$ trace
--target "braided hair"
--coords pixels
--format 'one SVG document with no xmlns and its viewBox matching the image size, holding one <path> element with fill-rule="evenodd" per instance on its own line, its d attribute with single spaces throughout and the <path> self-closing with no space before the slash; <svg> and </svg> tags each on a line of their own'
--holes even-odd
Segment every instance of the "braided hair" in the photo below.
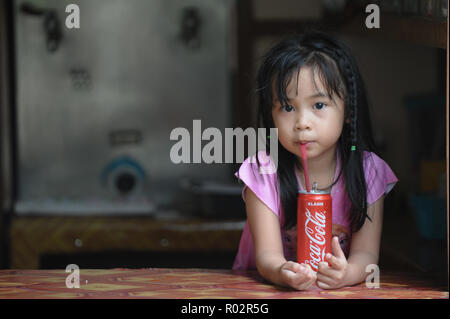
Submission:
<svg viewBox="0 0 450 319">
<path fill-rule="evenodd" d="M 313 72 L 317 69 L 330 97 L 336 95 L 344 101 L 344 109 L 345 124 L 341 135 L 337 143 L 338 153 L 341 158 L 341 170 L 333 185 L 343 176 L 345 181 L 346 192 L 351 202 L 350 213 L 350 220 L 352 231 L 358 231 L 364 223 L 366 218 L 370 218 L 367 214 L 367 191 L 363 165 L 364 151 L 375 151 L 372 134 L 366 90 L 355 59 L 345 45 L 327 34 L 316 31 L 312 31 L 289 37 L 280 42 L 270 49 L 264 58 L 258 72 L 257 79 L 258 116 L 257 121 L 259 127 L 269 128 L 274 127 L 272 115 L 273 100 L 274 94 L 282 104 L 288 101 L 286 90 L 295 73 L 299 74 L 300 70 L 303 66 L 311 67 Z M 288 229 L 297 224 L 296 204 L 299 185 L 295 176 L 295 168 L 301 165 L 294 154 L 287 151 L 278 141 L 278 162 L 277 177 L 280 187 L 280 199 L 285 215 L 284 229 Z M 270 152 L 270 144 L 267 140 L 266 149 Z"/>
</svg>

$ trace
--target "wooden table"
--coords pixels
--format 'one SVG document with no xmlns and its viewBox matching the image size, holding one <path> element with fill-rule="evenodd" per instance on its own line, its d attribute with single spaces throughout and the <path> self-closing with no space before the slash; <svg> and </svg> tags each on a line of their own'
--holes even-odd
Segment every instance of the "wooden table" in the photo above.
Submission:
<svg viewBox="0 0 450 319">
<path fill-rule="evenodd" d="M 150 269 L 79 269 L 79 288 L 67 288 L 66 283 L 67 276 L 76 274 L 60 270 L 0 270 L 0 299 L 136 299 L 140 298 L 163 299 L 210 299 L 227 298 L 250 299 L 300 299 L 304 298 L 349 299 L 391 299 L 395 298 L 404 299 L 449 299 L 448 286 L 433 282 L 432 278 L 425 278 L 403 273 L 380 273 L 380 288 L 367 288 L 365 283 L 336 290 L 322 290 L 318 288 L 308 291 L 295 291 L 290 289 L 277 287 L 266 282 L 254 271 L 246 271 L 242 272 L 227 270 L 148 268 Z"/>
</svg>

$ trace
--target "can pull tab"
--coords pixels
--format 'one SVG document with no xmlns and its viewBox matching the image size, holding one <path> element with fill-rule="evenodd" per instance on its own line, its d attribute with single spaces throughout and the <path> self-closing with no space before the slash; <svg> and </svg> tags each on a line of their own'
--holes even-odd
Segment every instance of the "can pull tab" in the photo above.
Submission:
<svg viewBox="0 0 450 319">
<path fill-rule="evenodd" d="M 312 187 L 312 192 L 316 192 L 317 190 L 318 183 L 317 182 L 313 182 Z"/>
</svg>

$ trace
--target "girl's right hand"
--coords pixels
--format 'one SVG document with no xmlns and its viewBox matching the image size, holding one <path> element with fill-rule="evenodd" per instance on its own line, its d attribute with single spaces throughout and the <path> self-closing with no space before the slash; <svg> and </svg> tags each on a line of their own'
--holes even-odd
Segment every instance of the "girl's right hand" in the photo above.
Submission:
<svg viewBox="0 0 450 319">
<path fill-rule="evenodd" d="M 307 290 L 311 288 L 315 283 L 317 278 L 315 273 L 309 265 L 301 264 L 292 261 L 288 261 L 280 267 L 280 275 L 283 282 L 287 285 L 297 290 Z"/>
</svg>

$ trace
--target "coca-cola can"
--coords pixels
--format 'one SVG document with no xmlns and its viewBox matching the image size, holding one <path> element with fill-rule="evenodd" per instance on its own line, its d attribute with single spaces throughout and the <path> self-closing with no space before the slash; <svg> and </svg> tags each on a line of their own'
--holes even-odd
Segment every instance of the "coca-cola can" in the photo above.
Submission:
<svg viewBox="0 0 450 319">
<path fill-rule="evenodd" d="M 311 192 L 299 191 L 298 195 L 297 214 L 297 255 L 298 263 L 309 264 L 313 271 L 317 272 L 319 262 L 326 261 L 325 257 L 327 253 L 331 253 L 332 227 L 332 199 L 330 193 L 313 189 Z"/>
</svg>

